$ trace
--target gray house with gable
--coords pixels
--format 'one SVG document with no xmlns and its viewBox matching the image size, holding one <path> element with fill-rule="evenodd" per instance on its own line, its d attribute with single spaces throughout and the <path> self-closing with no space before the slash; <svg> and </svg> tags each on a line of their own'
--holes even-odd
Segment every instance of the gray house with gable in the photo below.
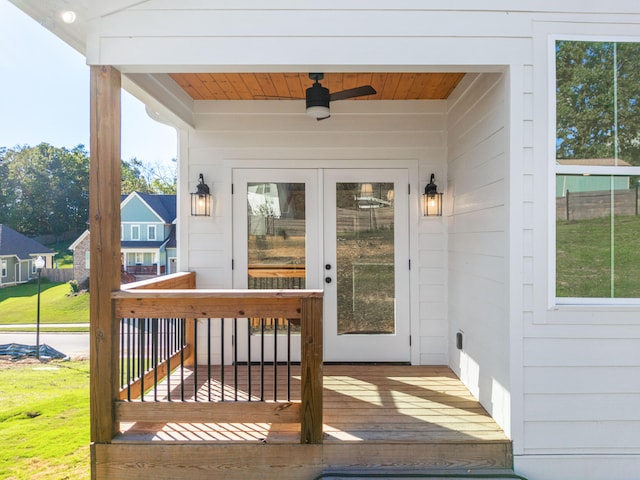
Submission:
<svg viewBox="0 0 640 480">
<path fill-rule="evenodd" d="M 36 273 L 34 261 L 38 256 L 42 256 L 45 261 L 45 268 L 53 266 L 53 258 L 56 252 L 34 240 L 19 233 L 6 225 L 0 224 L 0 287 L 25 283 L 35 277 Z"/>
</svg>

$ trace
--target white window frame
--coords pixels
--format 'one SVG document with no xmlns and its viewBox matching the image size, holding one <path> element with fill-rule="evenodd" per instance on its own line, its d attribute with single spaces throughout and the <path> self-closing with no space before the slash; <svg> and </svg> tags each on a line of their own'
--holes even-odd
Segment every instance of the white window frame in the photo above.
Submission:
<svg viewBox="0 0 640 480">
<path fill-rule="evenodd" d="M 157 226 L 155 225 L 148 225 L 147 228 L 147 240 L 152 241 L 156 241 L 157 239 Z M 153 235 L 150 233 L 153 232 Z"/>
<path fill-rule="evenodd" d="M 135 225 L 131 225 L 131 240 L 134 241 L 139 241 L 140 239 L 140 225 L 136 224 Z M 137 233 L 137 235 L 134 235 L 134 231 L 138 232 Z"/>
<path fill-rule="evenodd" d="M 548 158 L 554 163 L 549 170 L 549 229 L 549 257 L 550 261 L 549 282 L 549 297 L 551 301 L 550 308 L 561 307 L 585 307 L 608 306 L 613 307 L 640 306 L 640 297 L 619 298 L 599 297 L 557 297 L 556 292 L 557 283 L 556 234 L 556 206 L 555 187 L 557 175 L 563 175 L 640 176 L 640 167 L 558 165 L 556 161 L 556 146 L 557 124 L 556 99 L 556 42 L 561 41 L 592 42 L 631 42 L 640 43 L 640 37 L 636 37 L 609 35 L 553 35 L 549 35 L 548 54 L 549 81 L 548 88 L 550 93 L 549 110 L 549 137 Z"/>
<path fill-rule="evenodd" d="M 143 265 L 144 263 L 144 253 L 142 252 L 135 252 L 134 257 L 134 261 L 135 265 Z"/>
<path fill-rule="evenodd" d="M 1 275 L 2 278 L 6 278 L 8 275 L 8 264 L 7 260 L 4 259 L 0 261 L 0 265 Z"/>
<path fill-rule="evenodd" d="M 88 271 L 90 268 L 90 251 L 88 250 L 86 251 L 85 252 L 85 267 Z"/>
</svg>

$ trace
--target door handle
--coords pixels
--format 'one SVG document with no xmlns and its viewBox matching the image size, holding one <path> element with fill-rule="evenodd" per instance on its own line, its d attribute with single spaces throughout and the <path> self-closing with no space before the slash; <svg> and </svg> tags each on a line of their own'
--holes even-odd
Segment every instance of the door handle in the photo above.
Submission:
<svg viewBox="0 0 640 480">
<path fill-rule="evenodd" d="M 329 269 L 330 271 L 332 267 L 331 264 L 327 264 L 326 263 L 325 268 L 328 272 Z"/>
<path fill-rule="evenodd" d="M 325 277 L 325 283 L 330 284 L 332 282 L 332 278 L 330 277 Z"/>
</svg>

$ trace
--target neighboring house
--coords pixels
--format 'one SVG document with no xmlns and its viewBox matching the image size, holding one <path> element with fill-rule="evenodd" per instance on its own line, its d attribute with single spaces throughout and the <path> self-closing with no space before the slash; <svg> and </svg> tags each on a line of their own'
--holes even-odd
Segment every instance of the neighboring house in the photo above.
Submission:
<svg viewBox="0 0 640 480">
<path fill-rule="evenodd" d="M 620 191 L 629 190 L 631 186 L 629 176 L 617 176 L 613 177 L 603 176 L 599 176 L 593 177 L 589 175 L 575 174 L 577 175 L 556 175 L 556 197 L 563 197 L 570 193 L 601 192 Z M 632 165 L 627 162 L 622 160 L 606 159 L 558 159 L 557 164 L 561 166 L 570 166 L 579 168 L 583 166 L 598 167 L 629 167 Z"/>
<path fill-rule="evenodd" d="M 42 256 L 45 261 L 45 268 L 52 268 L 53 264 L 53 258 L 56 252 L 34 240 L 23 235 L 5 225 L 0 224 L 0 287 L 9 285 L 13 285 L 27 282 L 36 276 L 36 269 L 34 263 L 38 256 Z"/>
<path fill-rule="evenodd" d="M 127 278 L 147 278 L 176 272 L 177 253 L 175 229 L 176 209 L 176 196 L 168 194 L 150 194 L 134 192 L 122 196 L 121 207 L 121 254 L 122 272 L 128 274 Z M 90 271 L 90 232 L 87 230 L 70 245 L 69 249 L 74 252 L 74 278 L 81 284 L 88 282 Z"/>
<path fill-rule="evenodd" d="M 344 364 L 342 389 L 349 390 L 349 369 L 362 362 L 446 366 L 459 377 L 511 440 L 513 469 L 531 480 L 618 480 L 637 478 L 640 461 L 640 291 L 620 295 L 614 287 L 596 296 L 573 291 L 573 283 L 585 278 L 613 286 L 620 277 L 612 244 L 602 262 L 609 269 L 571 277 L 564 296 L 557 293 L 563 265 L 557 257 L 575 254 L 584 242 L 579 237 L 561 252 L 556 243 L 556 175 L 639 176 L 638 166 L 561 165 L 555 162 L 557 83 L 573 81 L 556 75 L 560 42 L 640 44 L 640 2 L 634 0 L 600 2 L 539 0 L 322 2 L 280 1 L 137 0 L 69 1 L 12 0 L 16 5 L 85 56 L 91 71 L 91 159 L 93 172 L 91 229 L 100 239 L 91 261 L 97 285 L 92 285 L 92 359 L 104 349 L 109 358 L 116 314 L 110 310 L 120 286 L 116 262 L 118 224 L 109 214 L 119 205 L 120 92 L 123 87 L 142 100 L 153 117 L 176 127 L 179 139 L 177 232 L 179 271 L 196 273 L 198 289 L 243 289 L 261 262 L 277 264 L 269 273 L 276 277 L 299 261 L 306 288 L 324 290 L 324 360 Z M 285 469 L 312 462 L 319 469 L 340 444 L 280 446 L 277 438 L 261 437 L 249 448 L 237 437 L 215 452 L 213 443 L 198 442 L 200 424 L 154 437 L 113 442 L 114 394 L 109 383 L 116 373 L 92 389 L 92 413 L 108 412 L 92 425 L 92 466 L 140 478 L 156 478 L 167 472 L 185 478 L 266 478 L 266 472 L 284 472 L 280 478 L 301 478 Z M 352 301 L 353 311 L 361 311 L 383 292 L 394 294 L 391 304 L 370 311 L 396 313 L 385 327 L 358 330 L 338 324 L 340 299 Z M 257 184 L 277 185 L 281 218 L 265 217 L 260 236 L 249 235 L 247 200 Z M 188 201 L 201 173 L 211 189 L 214 205 L 212 216 L 192 216 Z M 443 196 L 443 216 L 424 217 L 420 197 L 433 174 Z M 395 459 L 365 453 L 366 442 L 357 436 L 339 465 L 356 465 L 366 459 L 393 467 Z M 389 407 L 409 396 L 407 376 L 396 377 L 394 391 L 371 393 L 370 402 Z M 325 72 L 320 83 L 334 93 L 359 87 L 367 94 L 357 101 L 330 101 L 329 92 L 312 86 L 309 72 Z M 133 401 L 122 409 L 148 411 L 147 422 L 162 422 L 165 405 Z M 621 241 L 630 255 L 636 251 L 637 235 L 617 237 L 607 230 L 600 241 Z M 236 336 L 226 329 L 223 334 L 198 331 L 198 347 L 213 337 L 231 342 Z M 467 412 L 447 413 L 451 405 L 443 401 L 442 425 L 461 422 Z M 205 402 L 188 403 L 177 418 L 208 411 Z M 299 245 L 298 253 L 286 258 L 269 244 Z M 127 216 L 122 239 L 128 249 L 135 220 Z M 273 467 L 242 477 L 236 465 Z M 401 437 L 383 445 L 399 455 L 406 449 Z M 352 259 L 346 284 L 337 281 L 345 259 Z M 594 265 L 591 254 L 572 262 L 585 271 Z M 483 455 L 475 452 L 450 463 L 466 466 Z M 602 104 L 636 107 L 637 97 Z M 356 201 L 366 190 L 378 200 L 372 204 Z M 182 301 L 183 317 L 199 314 Z M 622 263 L 635 265 L 636 278 L 640 261 L 623 256 Z M 211 363 L 199 347 L 197 363 Z M 431 445 L 411 459 L 428 458 Z M 427 422 L 407 415 L 405 419 L 425 427 Z M 142 220 L 134 235 L 143 243 Z M 159 306 L 172 302 L 157 292 Z M 370 255 L 387 253 L 385 258 L 368 261 Z M 202 458 L 201 469 L 188 468 Z M 253 435 L 238 426 L 238 435 Z"/>
</svg>

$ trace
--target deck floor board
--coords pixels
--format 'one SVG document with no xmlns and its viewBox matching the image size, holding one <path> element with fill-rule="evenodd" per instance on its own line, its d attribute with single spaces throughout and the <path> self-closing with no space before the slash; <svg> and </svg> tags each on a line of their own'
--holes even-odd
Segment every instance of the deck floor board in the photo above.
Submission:
<svg viewBox="0 0 640 480">
<path fill-rule="evenodd" d="M 358 365 L 325 365 L 323 369 L 324 403 L 324 442 L 411 443 L 450 442 L 454 443 L 509 442 L 505 434 L 457 377 L 446 367 L 430 366 Z M 299 428 L 297 424 L 281 424 L 275 425 L 247 423 L 220 424 L 216 423 L 165 423 L 121 423 L 121 433 L 115 438 L 114 442 L 144 441 L 259 443 L 299 443 Z M 208 401 L 209 390 L 215 395 L 222 389 L 220 367 L 211 368 L 211 385 L 207 380 L 208 368 L 200 365 L 197 371 L 174 372 L 167 388 L 166 383 L 160 385 L 156 394 L 159 401 L 166 401 L 166 391 L 172 391 L 171 397 L 174 402 L 181 397 L 177 388 L 180 379 L 185 378 L 185 401 L 195 401 L 194 392 L 199 401 Z M 247 367 L 241 365 L 237 370 L 238 399 L 245 400 L 249 397 Z M 228 366 L 225 370 L 225 397 L 228 401 L 235 396 L 234 368 Z M 291 401 L 300 398 L 299 367 L 292 366 Z M 277 390 L 279 399 L 286 400 L 286 383 L 280 377 L 286 375 L 286 367 L 278 366 Z M 265 370 L 264 398 L 273 399 L 273 368 Z M 251 395 L 254 400 L 260 397 L 261 391 L 255 365 L 251 372 Z M 146 401 L 154 401 L 153 391 L 147 394 Z"/>
</svg>

